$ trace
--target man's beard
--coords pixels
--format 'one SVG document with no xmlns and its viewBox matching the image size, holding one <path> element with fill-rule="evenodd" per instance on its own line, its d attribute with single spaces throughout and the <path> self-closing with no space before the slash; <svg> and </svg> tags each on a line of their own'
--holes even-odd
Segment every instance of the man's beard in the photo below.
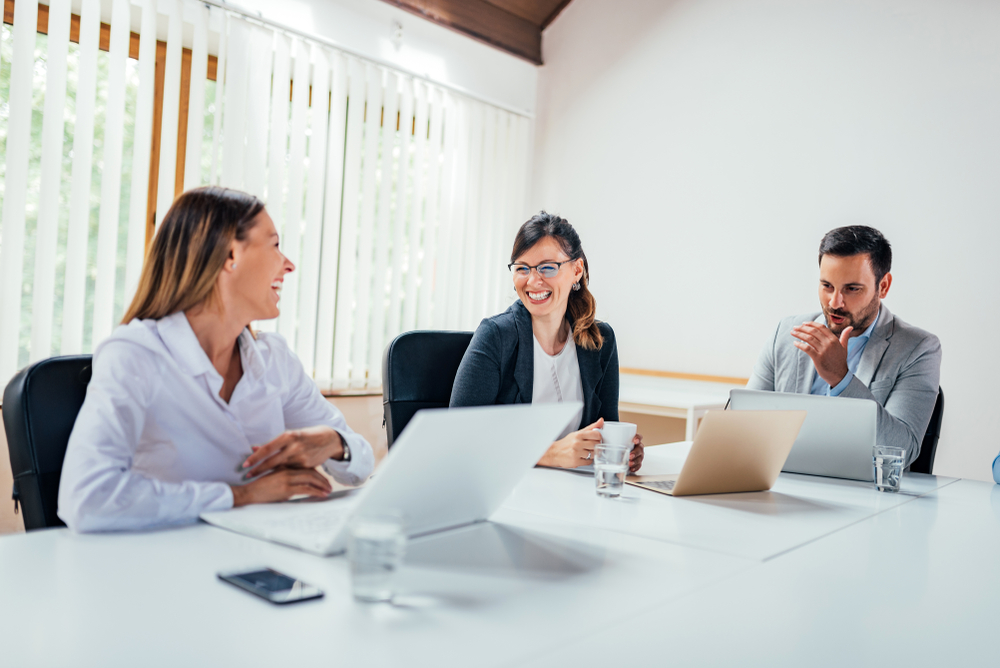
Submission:
<svg viewBox="0 0 1000 668">
<path fill-rule="evenodd" d="M 873 300 L 856 315 L 846 311 L 838 309 L 829 309 L 824 306 L 823 310 L 827 325 L 831 332 L 839 337 L 848 326 L 853 327 L 852 336 L 860 335 L 872 322 L 878 312 L 880 304 L 877 293 Z M 834 326 L 829 319 L 831 314 L 836 316 L 845 318 L 845 322 L 838 326 Z"/>
</svg>

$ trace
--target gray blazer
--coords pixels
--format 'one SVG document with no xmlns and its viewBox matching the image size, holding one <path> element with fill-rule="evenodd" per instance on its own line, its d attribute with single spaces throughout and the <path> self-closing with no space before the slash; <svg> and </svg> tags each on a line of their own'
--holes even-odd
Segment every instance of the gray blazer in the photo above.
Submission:
<svg viewBox="0 0 1000 668">
<path fill-rule="evenodd" d="M 880 444 L 902 447 L 907 451 L 906 467 L 917 458 L 938 395 L 941 357 L 941 347 L 938 337 L 894 317 L 883 302 L 879 319 L 862 354 L 857 371 L 840 396 L 874 400 L 878 403 L 877 436 Z M 815 367 L 807 354 L 793 345 L 791 328 L 806 321 L 826 322 L 821 314 L 812 314 L 787 318 L 780 322 L 773 337 L 762 350 L 746 388 L 761 390 L 809 394 L 815 378 Z"/>
<path fill-rule="evenodd" d="M 530 314 L 520 301 L 515 301 L 505 312 L 483 320 L 477 329 L 459 367 L 451 395 L 450 406 L 475 406 L 501 404 L 531 403 L 533 394 L 534 362 L 533 333 Z M 617 347 L 613 330 L 607 323 L 600 322 L 598 326 L 605 341 L 599 350 L 588 350 L 578 347 L 577 354 L 584 397 L 584 409 L 580 429 L 602 417 L 608 421 L 618 421 L 619 374 Z"/>
</svg>

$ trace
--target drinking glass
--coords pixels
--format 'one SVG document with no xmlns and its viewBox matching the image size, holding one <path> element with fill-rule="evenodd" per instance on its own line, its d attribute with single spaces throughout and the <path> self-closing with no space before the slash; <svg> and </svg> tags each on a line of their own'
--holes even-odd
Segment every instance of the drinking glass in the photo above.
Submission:
<svg viewBox="0 0 1000 668">
<path fill-rule="evenodd" d="M 628 447 L 630 450 L 632 446 L 632 441 L 636 434 L 637 429 L 637 425 L 633 423 L 613 421 L 606 421 L 601 429 L 597 430 L 602 434 L 602 443 Z"/>
<path fill-rule="evenodd" d="M 620 496 L 623 486 L 628 467 L 628 458 L 631 447 L 615 444 L 601 444 L 594 447 L 594 466 L 596 489 L 598 496 L 612 498 Z"/>
<path fill-rule="evenodd" d="M 899 491 L 905 453 L 904 449 L 900 447 L 876 445 L 873 450 L 873 464 L 874 484 L 878 491 L 895 493 Z"/>
<path fill-rule="evenodd" d="M 353 596 L 356 600 L 367 602 L 391 601 L 393 597 L 395 575 L 401 564 L 405 553 L 406 537 L 402 519 L 395 516 L 360 517 L 350 524 L 347 551 L 351 571 Z"/>
</svg>

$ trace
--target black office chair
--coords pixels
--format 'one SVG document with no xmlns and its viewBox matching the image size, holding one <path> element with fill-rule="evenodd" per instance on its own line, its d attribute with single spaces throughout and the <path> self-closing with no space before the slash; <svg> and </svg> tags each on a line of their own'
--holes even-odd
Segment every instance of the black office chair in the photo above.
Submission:
<svg viewBox="0 0 1000 668">
<path fill-rule="evenodd" d="M 922 442 L 920 454 L 910 467 L 910 472 L 931 474 L 932 472 L 940 433 L 944 407 L 944 396 L 943 391 L 939 386 L 939 391 L 928 427 Z"/>
<path fill-rule="evenodd" d="M 20 506 L 26 531 L 66 525 L 56 515 L 60 476 L 68 440 L 78 413 L 83 403 L 91 376 L 91 355 L 48 358 L 24 368 L 11 379 L 4 392 L 2 411 L 13 475 L 13 498 L 16 510 Z"/>
<path fill-rule="evenodd" d="M 472 332 L 442 331 L 411 331 L 399 335 L 386 347 L 382 366 L 384 417 L 388 446 L 390 447 L 416 412 L 421 409 L 447 407 L 458 368 L 472 338 Z"/>
</svg>

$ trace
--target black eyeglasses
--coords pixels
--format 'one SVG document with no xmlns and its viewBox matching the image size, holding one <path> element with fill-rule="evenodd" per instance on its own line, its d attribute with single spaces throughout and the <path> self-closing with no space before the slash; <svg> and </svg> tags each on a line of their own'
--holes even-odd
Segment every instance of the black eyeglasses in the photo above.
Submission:
<svg viewBox="0 0 1000 668">
<path fill-rule="evenodd" d="M 558 262 L 548 262 L 533 266 L 517 263 L 512 263 L 508 264 L 508 269 L 517 277 L 525 278 L 529 277 L 532 270 L 536 270 L 539 275 L 545 278 L 551 278 L 557 275 L 562 265 L 574 261 L 572 260 Z"/>
</svg>

